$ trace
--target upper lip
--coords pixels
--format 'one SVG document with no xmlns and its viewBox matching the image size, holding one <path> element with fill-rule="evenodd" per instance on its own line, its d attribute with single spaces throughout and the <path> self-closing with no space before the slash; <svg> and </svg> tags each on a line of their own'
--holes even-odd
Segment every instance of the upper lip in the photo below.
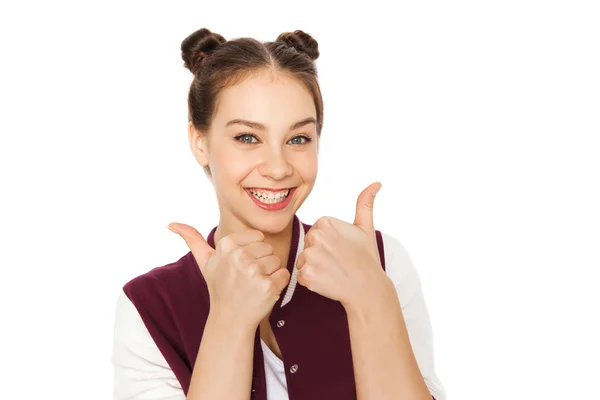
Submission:
<svg viewBox="0 0 600 400">
<path fill-rule="evenodd" d="M 294 188 L 295 187 L 281 188 L 269 188 L 251 187 L 247 187 L 246 189 L 256 190 L 271 191 L 277 191 L 290 190 Z"/>
</svg>

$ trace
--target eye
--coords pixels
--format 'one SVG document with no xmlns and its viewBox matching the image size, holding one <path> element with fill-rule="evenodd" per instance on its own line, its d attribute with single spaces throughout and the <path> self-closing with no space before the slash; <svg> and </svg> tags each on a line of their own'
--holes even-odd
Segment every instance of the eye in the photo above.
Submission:
<svg viewBox="0 0 600 400">
<path fill-rule="evenodd" d="M 310 137 L 302 135 L 299 135 L 289 140 L 294 143 L 291 144 L 302 144 L 311 142 L 312 140 Z M 302 139 L 306 140 L 304 142 L 295 141 L 296 139 Z M 295 142 L 293 142 L 294 140 Z"/>
<path fill-rule="evenodd" d="M 252 143 L 252 138 L 256 139 L 256 136 L 255 136 L 251 134 L 241 134 L 237 136 L 236 135 L 235 140 L 236 140 L 246 144 L 253 144 L 258 142 L 259 141 L 253 142 Z"/>
</svg>

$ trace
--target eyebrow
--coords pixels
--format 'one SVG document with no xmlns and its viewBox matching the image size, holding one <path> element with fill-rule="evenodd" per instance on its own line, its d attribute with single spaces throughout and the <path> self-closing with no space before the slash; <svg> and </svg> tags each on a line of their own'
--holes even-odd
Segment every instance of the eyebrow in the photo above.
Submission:
<svg viewBox="0 0 600 400">
<path fill-rule="evenodd" d="M 224 126 L 227 127 L 234 124 L 238 124 L 247 126 L 254 129 L 266 131 L 267 129 L 265 125 L 257 122 L 240 119 L 233 119 Z M 308 124 L 312 123 L 316 124 L 316 120 L 312 117 L 309 117 L 297 122 L 290 127 L 290 130 L 298 129 Z"/>
</svg>

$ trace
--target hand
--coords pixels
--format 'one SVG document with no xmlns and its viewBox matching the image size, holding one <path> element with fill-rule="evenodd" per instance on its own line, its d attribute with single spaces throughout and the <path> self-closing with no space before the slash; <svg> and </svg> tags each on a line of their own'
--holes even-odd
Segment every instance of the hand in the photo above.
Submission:
<svg viewBox="0 0 600 400">
<path fill-rule="evenodd" d="M 371 293 L 391 283 L 381 265 L 373 221 L 373 207 L 375 195 L 381 187 L 380 183 L 375 182 L 367 187 L 359 196 L 357 202 L 355 219 L 353 225 L 332 217 L 323 217 L 317 220 L 305 236 L 304 243 L 304 250 L 300 253 L 296 265 L 298 269 L 298 282 L 310 290 L 328 298 L 339 301 L 346 307 L 359 304 L 369 298 Z"/>
<path fill-rule="evenodd" d="M 198 231 L 192 227 L 181 223 L 170 223 L 168 228 L 182 237 L 190 249 L 207 283 L 210 300 L 211 314 L 228 319 L 232 323 L 242 323 L 253 329 L 268 315 L 289 281 L 290 275 L 286 267 L 282 267 L 280 258 L 273 254 L 273 247 L 264 241 L 264 234 L 257 230 L 231 234 L 221 239 L 213 249 Z"/>
</svg>

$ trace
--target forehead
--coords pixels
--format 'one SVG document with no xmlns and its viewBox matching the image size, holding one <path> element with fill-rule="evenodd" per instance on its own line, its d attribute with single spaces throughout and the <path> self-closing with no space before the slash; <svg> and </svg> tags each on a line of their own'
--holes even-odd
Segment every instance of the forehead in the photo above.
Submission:
<svg viewBox="0 0 600 400">
<path fill-rule="evenodd" d="M 214 123 L 224 127 L 229 120 L 239 118 L 260 122 L 273 129 L 288 128 L 290 124 L 311 116 L 316 118 L 316 110 L 313 98 L 309 90 L 299 82 L 280 73 L 264 72 L 248 78 L 233 86 L 224 89 L 220 92 Z"/>
</svg>

